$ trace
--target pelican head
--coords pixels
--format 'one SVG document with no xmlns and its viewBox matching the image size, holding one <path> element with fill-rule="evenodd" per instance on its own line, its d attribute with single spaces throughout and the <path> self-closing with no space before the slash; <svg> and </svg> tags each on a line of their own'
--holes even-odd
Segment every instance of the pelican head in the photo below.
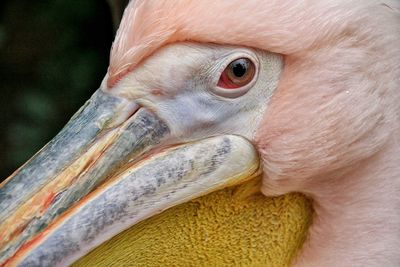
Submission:
<svg viewBox="0 0 400 267">
<path fill-rule="evenodd" d="M 399 102 L 400 52 L 396 43 L 400 43 L 399 18 L 396 2 L 383 4 L 379 1 L 266 1 L 130 1 L 111 52 L 110 66 L 101 86 L 55 138 L 3 183 L 0 189 L 0 262 L 6 265 L 49 266 L 72 263 L 100 244 L 129 227 L 168 208 L 219 189 L 238 184 L 262 173 L 262 192 L 269 196 L 299 191 L 313 198 L 316 218 L 297 264 L 308 266 L 333 266 L 335 258 L 351 265 L 354 261 L 368 265 L 363 244 L 370 239 L 364 233 L 373 233 L 377 240 L 369 251 L 374 262 L 382 262 L 382 254 L 389 263 L 400 262 L 398 250 L 399 239 L 387 233 L 400 231 L 400 225 L 388 223 L 384 229 L 377 227 L 380 222 L 400 218 L 379 206 L 389 199 L 399 199 L 394 197 L 400 189 L 399 170 Z M 379 214 L 379 218 L 370 214 L 371 210 Z M 351 250 L 345 257 L 339 253 Z M 393 200 L 390 205 L 400 204 Z"/>
</svg>

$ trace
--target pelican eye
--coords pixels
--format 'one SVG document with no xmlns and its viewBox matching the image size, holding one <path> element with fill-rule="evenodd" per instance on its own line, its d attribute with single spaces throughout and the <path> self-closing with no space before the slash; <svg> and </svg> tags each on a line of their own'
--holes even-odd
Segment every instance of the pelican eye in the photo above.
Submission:
<svg viewBox="0 0 400 267">
<path fill-rule="evenodd" d="M 256 68 L 254 63 L 250 59 L 246 58 L 240 58 L 233 61 L 225 68 L 220 77 L 217 86 L 226 89 L 235 89 L 240 88 L 248 84 L 252 81 L 254 77 L 256 72 Z"/>
<path fill-rule="evenodd" d="M 237 98 L 247 93 L 256 83 L 260 66 L 259 61 L 256 55 L 250 51 L 243 51 L 231 55 L 227 58 L 225 58 L 223 63 L 221 64 L 217 75 L 214 76 L 213 85 L 211 90 L 215 94 L 222 97 L 229 98 Z"/>
</svg>

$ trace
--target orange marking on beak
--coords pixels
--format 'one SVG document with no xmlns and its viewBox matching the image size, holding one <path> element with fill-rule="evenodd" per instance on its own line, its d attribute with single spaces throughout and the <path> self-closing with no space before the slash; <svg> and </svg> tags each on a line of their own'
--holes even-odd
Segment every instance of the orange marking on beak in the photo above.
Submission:
<svg viewBox="0 0 400 267">
<path fill-rule="evenodd" d="M 40 210 L 41 213 L 44 213 L 48 208 L 51 204 L 55 198 L 56 196 L 57 195 L 53 192 L 50 192 L 43 204 Z"/>
</svg>

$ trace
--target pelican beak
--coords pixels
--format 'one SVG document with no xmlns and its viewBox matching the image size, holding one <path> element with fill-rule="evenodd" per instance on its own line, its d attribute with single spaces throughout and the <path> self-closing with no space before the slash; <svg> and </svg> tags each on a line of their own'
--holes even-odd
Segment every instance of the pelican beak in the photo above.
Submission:
<svg viewBox="0 0 400 267">
<path fill-rule="evenodd" d="M 98 90 L 56 137 L 0 186 L 0 266 L 49 266 L 70 264 L 104 241 L 135 224 L 168 208 L 219 189 L 236 184 L 259 174 L 259 161 L 257 152 L 246 139 L 236 136 L 216 136 L 190 143 L 177 144 L 172 141 L 169 126 L 154 113 L 130 101 Z"/>
</svg>

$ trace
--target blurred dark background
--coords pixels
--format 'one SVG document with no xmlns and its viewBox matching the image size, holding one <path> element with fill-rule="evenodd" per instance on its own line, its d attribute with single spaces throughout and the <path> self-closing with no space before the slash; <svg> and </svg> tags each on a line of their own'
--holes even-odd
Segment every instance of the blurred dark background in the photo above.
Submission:
<svg viewBox="0 0 400 267">
<path fill-rule="evenodd" d="M 75 112 L 90 96 L 96 90 L 107 70 L 110 49 L 116 28 L 123 10 L 128 1 L 122 0 L 44 0 L 40 1 L 24 0 L 1 0 L 0 5 L 0 182 L 27 160 L 56 134 Z"/>
</svg>

